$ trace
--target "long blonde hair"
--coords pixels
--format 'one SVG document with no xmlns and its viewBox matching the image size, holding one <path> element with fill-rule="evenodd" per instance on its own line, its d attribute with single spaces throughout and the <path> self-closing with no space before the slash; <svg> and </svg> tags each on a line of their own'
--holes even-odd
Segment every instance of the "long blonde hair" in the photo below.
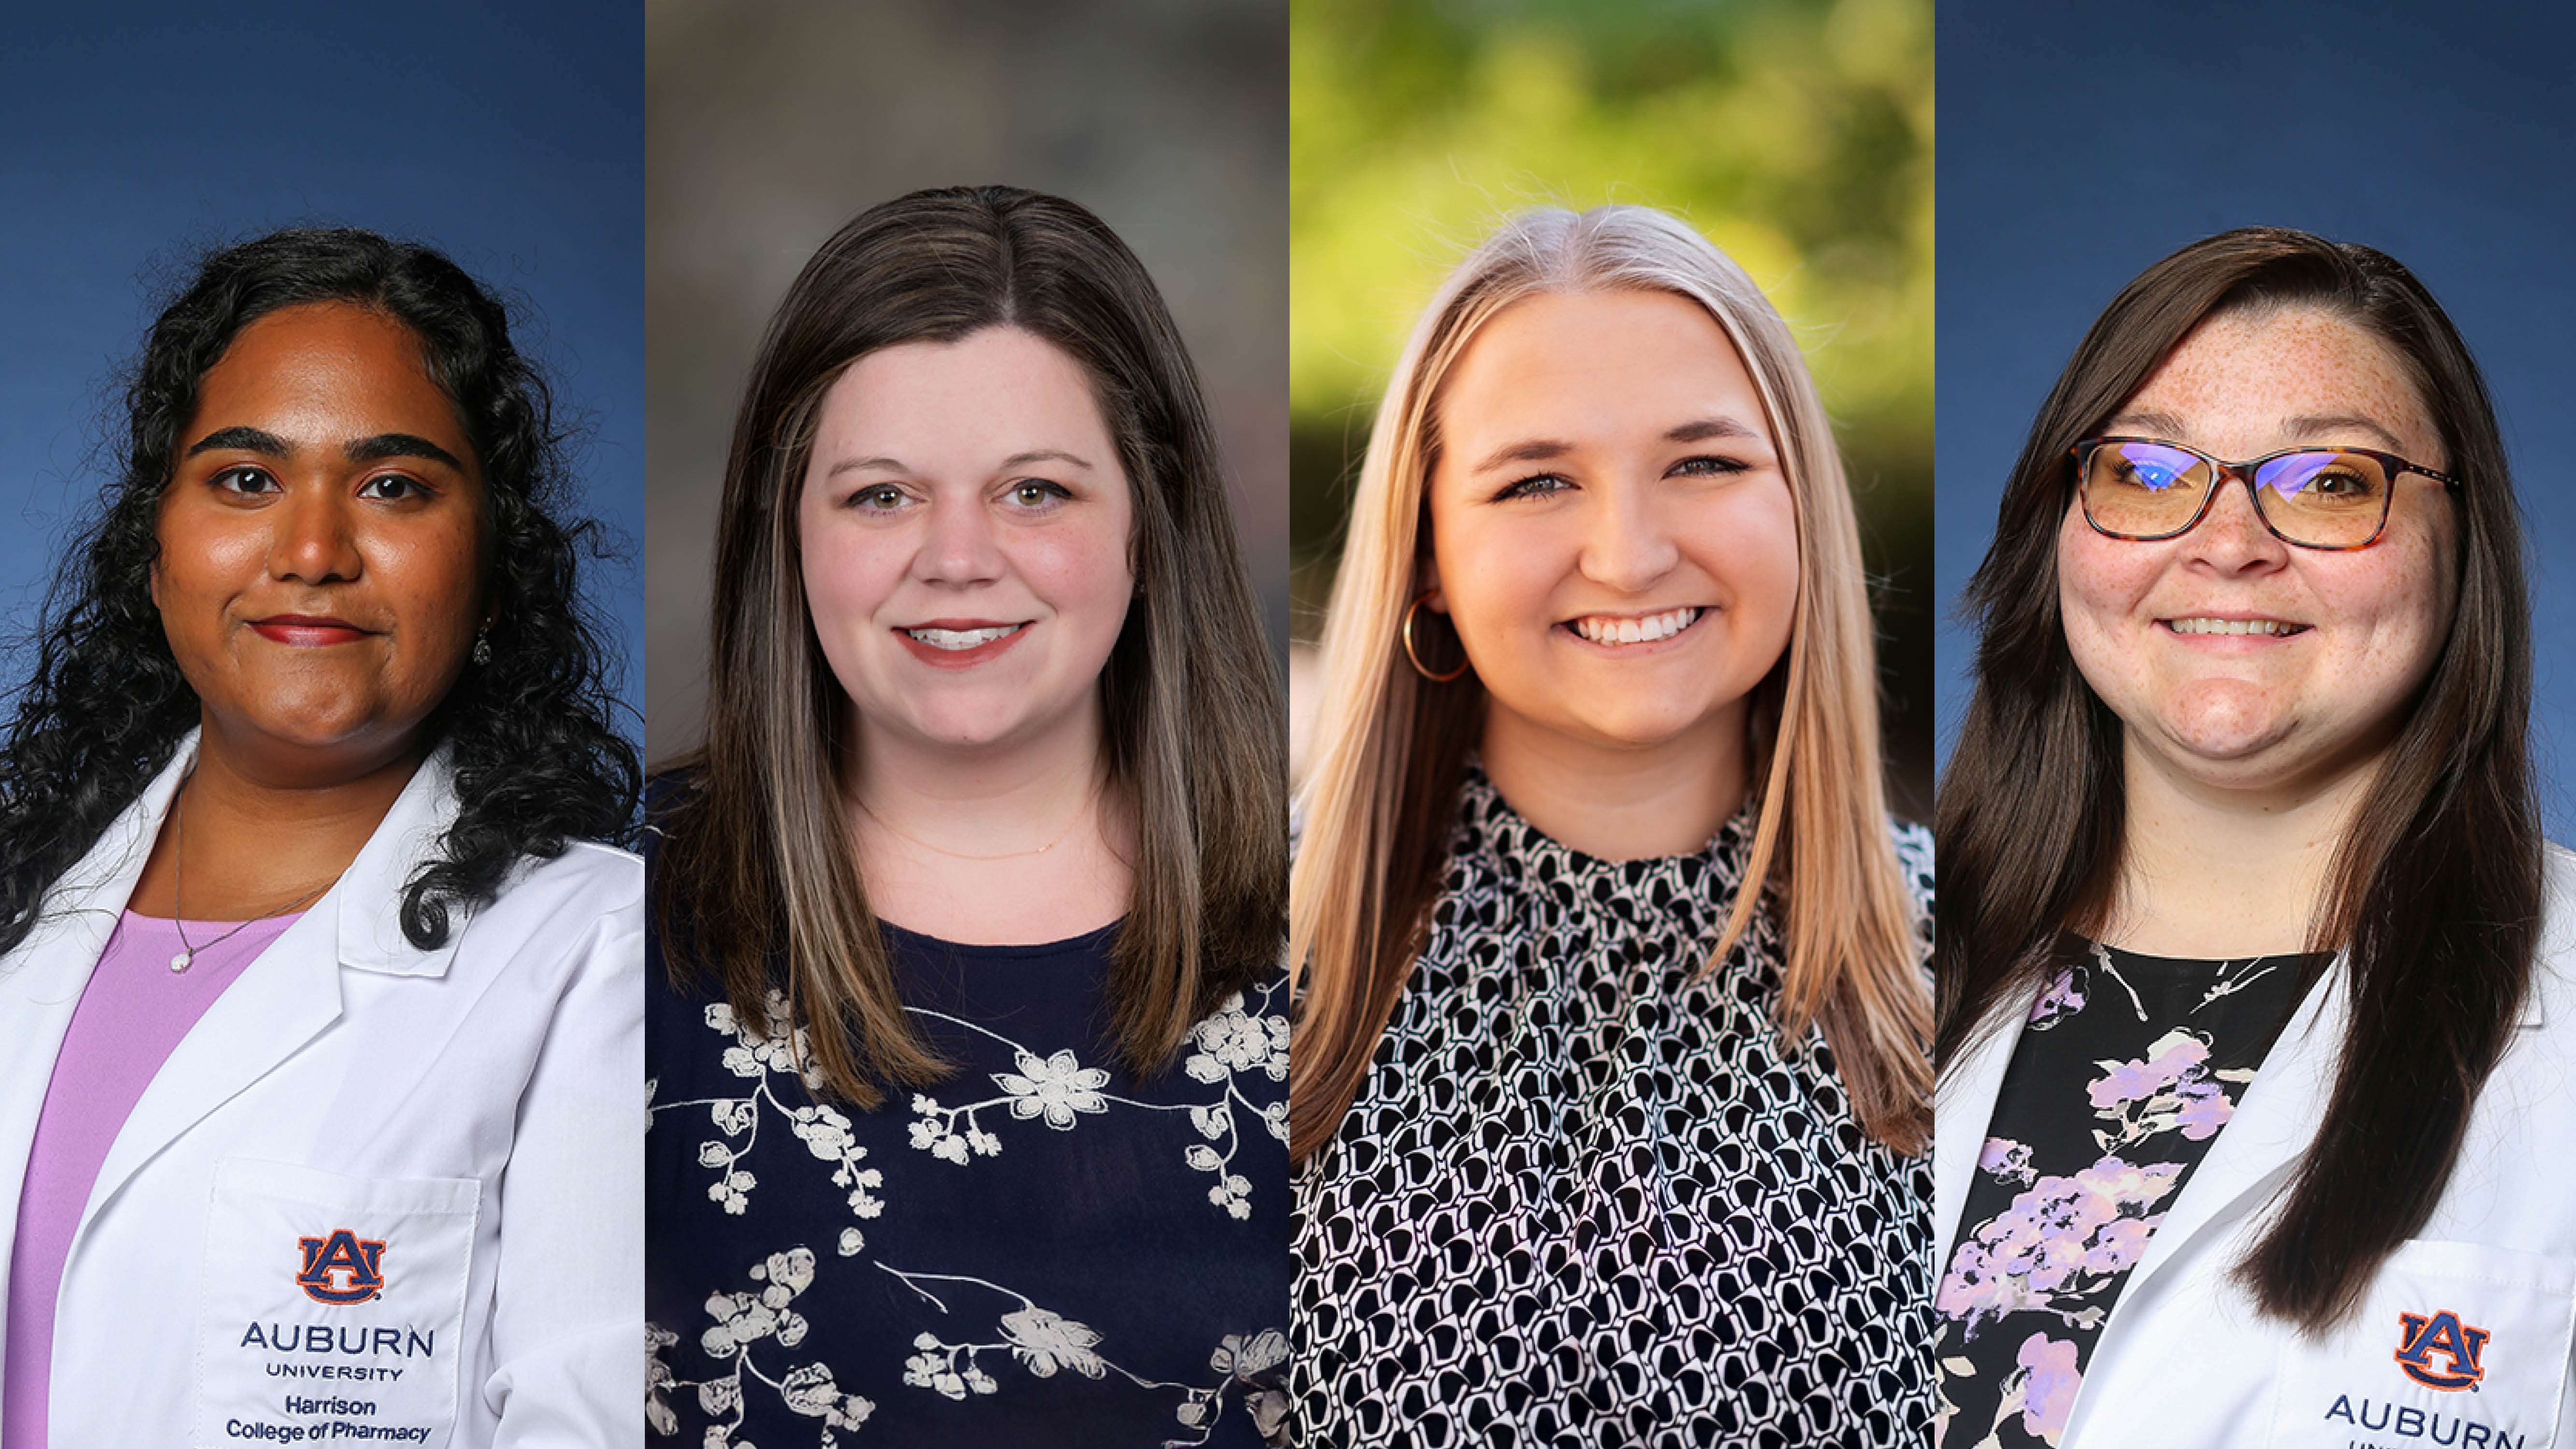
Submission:
<svg viewBox="0 0 2576 1449">
<path fill-rule="evenodd" d="M 1921 1151 L 1930 1131 L 1929 1003 L 1916 928 L 1920 912 L 1903 881 L 1888 833 L 1882 784 L 1872 626 L 1854 509 L 1821 402 L 1787 325 L 1744 271 L 1681 221 L 1650 208 L 1610 205 L 1581 214 L 1546 208 L 1516 216 L 1455 269 L 1414 329 L 1381 402 L 1358 484 L 1324 642 L 1316 756 L 1303 792 L 1304 833 L 1290 881 L 1290 961 L 1303 999 L 1291 1061 L 1292 1154 L 1302 1162 L 1330 1138 L 1355 1098 L 1425 937 L 1468 750 L 1473 745 L 1485 695 L 1472 676 L 1436 685 L 1414 671 L 1397 639 L 1417 586 L 1427 483 L 1441 447 L 1434 403 L 1448 374 L 1487 322 L 1530 296 L 1613 291 L 1671 292 L 1700 304 L 1726 332 L 1753 378 L 1778 445 L 1797 520 L 1800 574 L 1790 648 L 1756 693 L 1751 743 L 1762 799 L 1745 881 L 1713 948 L 1712 967 L 1734 947 L 1767 893 L 1775 899 L 1788 956 L 1775 1020 L 1791 1043 L 1820 1025 L 1863 1130 L 1901 1153 Z"/>
</svg>

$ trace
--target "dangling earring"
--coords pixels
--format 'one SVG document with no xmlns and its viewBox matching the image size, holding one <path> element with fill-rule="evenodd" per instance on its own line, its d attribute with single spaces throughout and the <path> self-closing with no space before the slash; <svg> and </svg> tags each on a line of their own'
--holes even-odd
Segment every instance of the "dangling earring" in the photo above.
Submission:
<svg viewBox="0 0 2576 1449">
<path fill-rule="evenodd" d="M 479 626 L 471 652 L 472 662 L 478 666 L 488 666 L 492 661 L 493 653 L 489 638 L 490 623 L 487 621 Z"/>
<path fill-rule="evenodd" d="M 1425 590 L 1414 598 L 1403 616 L 1400 634 L 1403 649 L 1413 667 L 1422 677 L 1433 682 L 1449 682 L 1458 679 L 1468 671 L 1471 662 L 1464 660 L 1448 673 L 1436 673 L 1424 665 L 1417 651 L 1414 634 L 1416 617 L 1424 605 L 1438 591 Z"/>
</svg>

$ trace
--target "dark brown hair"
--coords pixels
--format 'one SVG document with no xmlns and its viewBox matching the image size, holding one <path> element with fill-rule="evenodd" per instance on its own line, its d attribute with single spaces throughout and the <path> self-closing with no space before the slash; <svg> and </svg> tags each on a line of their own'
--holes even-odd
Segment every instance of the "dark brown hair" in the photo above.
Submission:
<svg viewBox="0 0 2576 1449">
<path fill-rule="evenodd" d="M 2527 773 L 2526 728 L 2532 672 L 2518 511 L 2491 400 L 2472 356 L 2435 299 L 2402 265 L 2379 251 L 2282 229 L 2248 227 L 2190 245 L 2146 270 L 2096 320 L 2040 411 L 2007 484 L 1992 545 L 1965 595 L 1979 634 L 1975 689 L 1939 795 L 1936 826 L 1943 880 L 1937 915 L 1936 1056 L 1945 1072 L 2037 990 L 2059 931 L 2098 932 L 2106 922 L 2125 838 L 2120 724 L 2076 671 L 2060 623 L 2056 541 L 2074 486 L 2067 454 L 2129 399 L 2193 329 L 2212 316 L 2287 307 L 2323 310 L 2372 334 L 2402 363 L 2438 430 L 2460 508 L 2457 604 L 2429 679 L 2346 830 L 2310 930 L 2313 949 L 2346 951 L 2350 1024 L 2317 1134 L 2241 1273 L 2262 1311 L 2317 1330 L 2350 1312 L 2383 1261 L 2427 1220 L 2457 1157 L 2472 1104 L 2508 1042 L 2525 993 L 2539 928 L 2543 842 Z"/>
<path fill-rule="evenodd" d="M 990 327 L 1014 327 L 1062 348 L 1088 374 L 1133 494 L 1133 559 L 1140 590 L 1100 677 L 1109 768 L 1136 824 L 1133 897 L 1113 952 L 1109 991 L 1124 1063 L 1139 1076 L 1158 1070 L 1211 1007 L 1278 966 L 1285 928 L 1284 716 L 1277 679 L 1237 546 L 1214 435 L 1183 343 L 1142 264 L 1096 216 L 1066 200 L 999 186 L 920 191 L 866 210 L 825 243 L 786 293 L 759 347 L 733 436 L 719 513 L 706 743 L 671 767 L 692 784 L 650 822 L 664 832 L 653 890 L 673 976 L 717 975 L 740 1021 L 765 1022 L 764 992 L 783 985 L 794 1026 L 810 1033 L 809 1075 L 846 1100 L 873 1107 L 891 1083 L 924 1084 L 945 1071 L 907 1020 L 840 808 L 852 707 L 819 651 L 798 562 L 797 506 L 825 392 L 857 358 L 899 342 L 953 342 Z"/>
</svg>

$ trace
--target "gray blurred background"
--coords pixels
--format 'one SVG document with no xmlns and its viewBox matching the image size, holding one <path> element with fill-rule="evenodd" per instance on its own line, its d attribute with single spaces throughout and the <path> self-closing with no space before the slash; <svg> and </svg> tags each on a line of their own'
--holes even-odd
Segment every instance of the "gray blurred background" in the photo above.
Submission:
<svg viewBox="0 0 2576 1449">
<path fill-rule="evenodd" d="M 1143 260 L 1166 299 L 1201 371 L 1230 472 L 1237 523 L 1275 648 L 1284 654 L 1288 619 L 1287 8 L 1276 0 L 944 0 L 850 5 L 654 0 L 647 7 L 647 750 L 655 762 L 696 743 L 702 728 L 708 573 L 716 503 L 739 392 L 766 318 L 813 250 L 845 221 L 872 204 L 921 187 L 1002 182 L 1062 195 L 1097 212 Z"/>
</svg>

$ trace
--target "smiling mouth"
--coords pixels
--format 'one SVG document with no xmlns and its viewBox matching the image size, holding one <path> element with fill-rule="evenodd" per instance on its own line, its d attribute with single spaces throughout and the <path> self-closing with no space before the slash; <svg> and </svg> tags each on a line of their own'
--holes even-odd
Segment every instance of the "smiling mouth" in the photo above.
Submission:
<svg viewBox="0 0 2576 1449">
<path fill-rule="evenodd" d="M 1565 626 L 1588 641 L 1598 645 L 1613 646 L 1655 643 L 1677 635 L 1696 621 L 1705 610 L 1697 607 L 1685 607 L 1639 618 L 1590 615 L 1568 621 Z"/>
<path fill-rule="evenodd" d="M 2209 636 L 2253 636 L 2290 637 L 2307 631 L 2310 626 L 2269 619 L 2226 619 L 2206 617 L 2186 617 L 2162 621 L 2166 627 L 2178 634 Z"/>
<path fill-rule="evenodd" d="M 914 640 L 936 649 L 953 652 L 975 649 L 1007 637 L 1026 627 L 1024 622 L 965 629 L 953 629 L 932 627 L 910 628 L 901 631 Z"/>
</svg>

